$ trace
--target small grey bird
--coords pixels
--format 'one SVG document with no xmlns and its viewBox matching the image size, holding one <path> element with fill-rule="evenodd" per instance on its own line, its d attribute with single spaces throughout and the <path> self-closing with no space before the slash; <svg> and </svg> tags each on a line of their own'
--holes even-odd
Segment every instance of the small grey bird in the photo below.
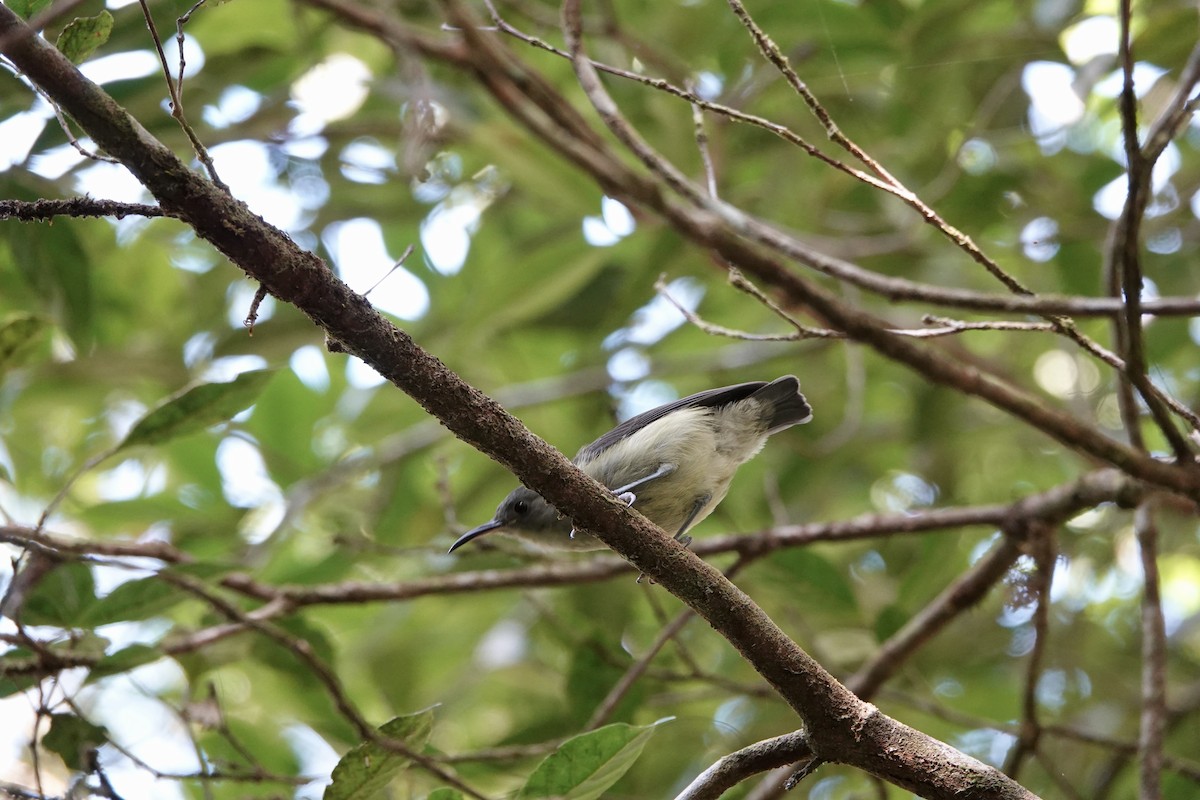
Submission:
<svg viewBox="0 0 1200 800">
<path fill-rule="evenodd" d="M 798 378 L 788 375 L 769 382 L 750 382 L 701 392 L 658 407 L 627 420 L 582 449 L 573 460 L 583 470 L 681 542 L 690 543 L 687 531 L 707 517 L 725 496 L 737 468 L 759 452 L 770 435 L 813 418 L 811 408 L 800 391 Z M 592 550 L 605 548 L 597 539 L 574 530 L 571 522 L 536 493 L 522 486 L 510 493 L 499 506 L 493 519 L 461 535 L 451 547 L 449 553 L 491 531 L 502 530 L 546 548 Z"/>
</svg>

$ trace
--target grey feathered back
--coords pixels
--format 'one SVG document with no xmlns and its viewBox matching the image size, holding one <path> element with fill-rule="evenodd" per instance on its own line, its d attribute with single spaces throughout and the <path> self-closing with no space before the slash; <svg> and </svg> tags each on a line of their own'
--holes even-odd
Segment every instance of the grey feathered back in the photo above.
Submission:
<svg viewBox="0 0 1200 800">
<path fill-rule="evenodd" d="M 703 391 L 655 408 L 627 420 L 580 450 L 574 461 L 582 463 L 592 459 L 616 443 L 663 417 L 681 409 L 695 407 L 719 408 L 755 395 L 774 407 L 767 431 L 772 434 L 790 426 L 807 421 L 811 416 L 811 409 L 799 389 L 797 377 L 789 375 L 781 377 L 771 382 L 754 381 Z"/>
</svg>

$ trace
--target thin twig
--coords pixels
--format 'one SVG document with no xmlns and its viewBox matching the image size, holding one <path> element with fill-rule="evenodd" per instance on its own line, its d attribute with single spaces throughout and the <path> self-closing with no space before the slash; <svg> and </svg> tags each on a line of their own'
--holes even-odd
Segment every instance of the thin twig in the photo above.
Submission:
<svg viewBox="0 0 1200 800">
<path fill-rule="evenodd" d="M 216 171 L 215 166 L 207 150 L 185 117 L 182 100 L 183 72 L 184 65 L 182 46 L 183 42 L 181 25 L 179 43 L 180 55 L 179 82 L 173 78 L 162 43 L 161 38 L 146 0 L 138 0 L 150 32 L 170 96 L 171 115 L 175 118 L 187 137 L 197 157 L 207 170 L 210 180 L 226 194 L 230 193 L 229 187 L 221 180 Z M 184 16 L 190 16 L 190 11 Z"/>
<path fill-rule="evenodd" d="M 432 755 L 433 760 L 449 764 L 483 762 L 510 762 L 521 759 L 542 757 L 559 748 L 564 740 L 560 739 L 556 739 L 529 745 L 517 745 L 488 748 L 458 754 Z"/>
<path fill-rule="evenodd" d="M 1139 791 L 1140 800 L 1158 800 L 1161 796 L 1161 773 L 1163 766 L 1163 742 L 1167 712 L 1166 705 L 1167 644 L 1160 590 L 1157 532 L 1152 504 L 1144 501 L 1137 509 L 1134 516 L 1134 527 L 1139 545 L 1143 572 L 1142 625 L 1142 706 L 1138 749 L 1140 770 Z"/>
<path fill-rule="evenodd" d="M 709 195 L 714 198 L 718 197 L 718 187 L 715 168 L 709 144 L 708 136 L 705 129 L 703 111 L 699 105 L 691 103 L 695 139 L 701 159 Z"/>
<path fill-rule="evenodd" d="M 584 730 L 593 730 L 605 724 L 634 685 L 668 641 L 672 640 L 695 615 L 690 609 L 684 609 L 667 625 L 663 628 L 647 650 L 625 672 L 604 698 L 585 725 Z"/>
<path fill-rule="evenodd" d="M 1141 151 L 1142 158 L 1148 165 L 1153 166 L 1171 141 L 1175 138 L 1197 110 L 1200 98 L 1192 95 L 1200 81 L 1200 43 L 1196 43 L 1182 70 L 1171 97 L 1163 107 L 1158 117 L 1150 127 Z"/>
<path fill-rule="evenodd" d="M 621 78 L 639 83 L 686 101 L 694 107 L 720 115 L 735 121 L 763 129 L 800 148 L 808 155 L 871 186 L 895 194 L 894 189 L 887 183 L 828 155 L 785 126 L 729 106 L 704 99 L 691 90 L 680 87 L 664 79 L 651 77 L 601 62 L 588 59 L 596 69 Z M 514 27 L 501 17 L 490 0 L 484 1 L 496 25 L 497 29 L 531 46 L 570 60 L 571 54 Z"/>
<path fill-rule="evenodd" d="M 414 250 L 414 244 L 409 244 L 387 273 L 384 275 L 362 295 L 366 297 L 391 276 L 396 270 L 400 269 Z"/>
<path fill-rule="evenodd" d="M 801 324 L 785 315 L 785 319 L 797 330 L 792 334 L 754 334 L 724 327 L 708 322 L 678 300 L 670 293 L 665 274 L 661 274 L 654 284 L 655 290 L 684 316 L 693 325 L 708 334 L 748 341 L 797 341 L 816 338 L 823 339 L 845 339 L 845 333 L 828 329 L 812 328 Z M 731 269 L 731 283 L 733 273 Z"/>
<path fill-rule="evenodd" d="M 181 105 L 184 85 L 184 75 L 186 64 L 184 49 L 185 38 L 183 29 L 195 12 L 204 5 L 208 0 L 198 0 L 182 15 L 176 19 L 176 40 L 179 57 L 178 74 L 176 82 L 178 98 Z"/>
<path fill-rule="evenodd" d="M 116 164 L 121 163 L 118 159 L 89 150 L 80 143 L 71 128 L 70 124 L 57 103 L 47 93 L 33 82 L 26 83 L 40 96 L 41 96 L 52 109 L 60 128 L 64 134 L 68 143 L 81 155 L 88 160 L 99 161 Z M 7 66 L 10 62 L 6 59 L 2 59 Z"/>
<path fill-rule="evenodd" d="M 954 242 L 1012 292 L 1029 296 L 1033 293 L 981 251 L 967 235 L 950 225 L 856 143 L 842 132 L 829 113 L 790 65 L 786 57 L 779 48 L 753 19 L 739 0 L 726 0 L 736 17 L 750 33 L 763 56 L 773 65 L 802 99 L 825 129 L 829 138 L 860 161 L 892 188 L 892 192 L 916 210 L 928 222 Z"/>
<path fill-rule="evenodd" d="M 100 452 L 87 459 L 82 465 L 65 479 L 54 496 L 43 510 L 35 527 L 35 531 L 41 531 L 52 513 L 65 498 L 75 484 L 81 477 L 120 450 L 120 443 Z"/>
<path fill-rule="evenodd" d="M 738 19 L 749 32 L 762 54 L 780 73 L 806 104 L 824 128 L 828 137 L 877 174 L 883 181 L 895 187 L 902 187 L 899 181 L 859 146 L 842 133 L 828 112 L 791 67 L 786 56 L 754 20 L 739 0 L 727 0 L 728 4 Z"/>
<path fill-rule="evenodd" d="M 264 285 L 260 284 L 256 290 L 247 314 L 243 321 L 243 325 L 247 328 L 247 335 L 252 337 L 254 332 L 254 328 L 258 318 L 259 308 L 268 295 L 267 289 Z"/>
<path fill-rule="evenodd" d="M 841 331 L 804 325 L 792 317 L 742 275 L 740 271 L 731 267 L 729 273 L 731 284 L 753 296 L 797 330 L 789 334 L 758 334 L 729 328 L 709 322 L 671 295 L 664 275 L 660 275 L 654 285 L 655 290 L 684 316 L 689 323 L 708 334 L 745 341 L 770 342 L 802 341 L 812 339 L 846 339 L 847 335 Z M 929 339 L 955 335 L 968 331 L 1002 331 L 1053 332 L 1059 329 L 1051 323 L 1004 321 L 965 322 L 926 314 L 922 321 L 928 324 L 937 324 L 938 327 L 919 329 L 888 328 L 889 333 L 915 339 Z"/>
</svg>

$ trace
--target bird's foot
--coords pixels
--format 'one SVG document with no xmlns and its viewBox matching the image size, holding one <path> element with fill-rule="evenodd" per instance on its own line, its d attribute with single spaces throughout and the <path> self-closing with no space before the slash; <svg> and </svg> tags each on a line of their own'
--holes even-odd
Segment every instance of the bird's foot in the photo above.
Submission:
<svg viewBox="0 0 1200 800">
<path fill-rule="evenodd" d="M 627 507 L 631 507 L 636 501 L 636 495 L 630 491 L 626 491 L 616 494 L 616 498 L 626 504 Z M 576 529 L 572 528 L 568 537 L 572 540 L 576 538 Z"/>
</svg>

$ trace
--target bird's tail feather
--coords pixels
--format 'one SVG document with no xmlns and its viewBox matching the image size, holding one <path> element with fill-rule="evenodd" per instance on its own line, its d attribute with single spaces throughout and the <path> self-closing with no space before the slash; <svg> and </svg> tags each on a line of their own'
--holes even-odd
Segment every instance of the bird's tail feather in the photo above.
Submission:
<svg viewBox="0 0 1200 800">
<path fill-rule="evenodd" d="M 812 410 L 806 399 L 800 391 L 800 386 L 796 377 L 791 375 L 778 378 L 755 392 L 751 397 L 766 404 L 771 411 L 768 426 L 768 434 L 773 434 L 792 426 L 808 422 L 812 417 Z"/>
</svg>

